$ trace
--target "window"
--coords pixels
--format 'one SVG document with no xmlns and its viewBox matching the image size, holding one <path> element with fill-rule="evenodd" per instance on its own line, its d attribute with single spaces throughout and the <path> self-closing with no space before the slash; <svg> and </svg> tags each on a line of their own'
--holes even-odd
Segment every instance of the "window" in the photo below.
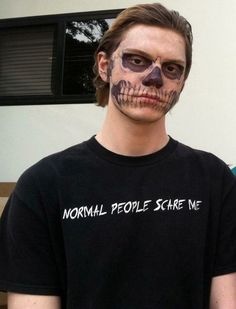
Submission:
<svg viewBox="0 0 236 309">
<path fill-rule="evenodd" d="M 46 26 L 44 27 L 36 26 L 34 27 L 26 27 L 9 29 L 0 32 L 1 41 L 0 46 L 0 57 L 1 61 L 0 72 L 0 92 L 1 96 L 37 95 L 53 95 L 54 65 L 55 63 L 53 53 L 54 55 L 54 45 L 53 47 L 55 27 L 53 26 Z"/>
<path fill-rule="evenodd" d="M 93 60 L 93 55 L 98 45 L 99 40 L 100 40 L 104 33 L 109 27 L 109 23 L 111 22 L 111 19 L 88 19 L 90 20 L 77 21 L 73 21 L 66 24 L 66 42 L 65 46 L 64 69 L 63 90 L 64 94 L 80 94 L 84 95 L 89 94 L 94 94 L 94 89 L 92 84 L 93 74 L 92 69 L 94 61 Z"/>
<path fill-rule="evenodd" d="M 0 20 L 0 105 L 52 104 L 69 103 L 89 103 L 95 101 L 95 90 L 92 83 L 93 75 L 92 69 L 94 62 L 93 58 L 94 52 L 98 45 L 100 39 L 109 27 L 112 21 L 120 10 L 113 10 L 113 11 L 70 14 Z"/>
</svg>

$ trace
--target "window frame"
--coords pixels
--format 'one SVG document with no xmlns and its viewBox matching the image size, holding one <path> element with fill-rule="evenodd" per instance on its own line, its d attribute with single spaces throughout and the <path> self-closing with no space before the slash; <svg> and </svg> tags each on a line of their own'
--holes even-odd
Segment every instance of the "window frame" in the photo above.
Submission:
<svg viewBox="0 0 236 309">
<path fill-rule="evenodd" d="M 93 103 L 96 101 L 95 96 L 91 95 L 67 94 L 63 94 L 63 84 L 64 64 L 65 50 L 66 28 L 67 23 L 70 22 L 91 19 L 115 18 L 122 9 L 114 9 L 110 10 L 94 11 L 48 15 L 12 18 L 6 19 L 0 19 L 0 30 L 12 28 L 34 26 L 46 26 L 48 25 L 55 26 L 55 54 L 56 58 L 55 65 L 55 93 L 51 95 L 31 95 L 9 96 L 0 96 L 0 106 L 36 105 L 61 104 L 74 104 Z"/>
</svg>

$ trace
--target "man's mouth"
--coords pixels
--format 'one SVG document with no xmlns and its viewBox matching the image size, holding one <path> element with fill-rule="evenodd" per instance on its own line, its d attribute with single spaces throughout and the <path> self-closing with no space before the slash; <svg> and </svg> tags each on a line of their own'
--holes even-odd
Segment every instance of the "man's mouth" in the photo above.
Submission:
<svg viewBox="0 0 236 309">
<path fill-rule="evenodd" d="M 134 101 L 138 103 L 155 104 L 164 104 L 163 100 L 161 100 L 159 96 L 148 94 L 132 95 L 120 93 L 120 98 L 123 98 L 124 101 Z"/>
<path fill-rule="evenodd" d="M 173 90 L 161 89 L 146 89 L 141 86 L 137 87 L 132 86 L 132 85 L 129 81 L 121 80 L 117 83 L 112 86 L 111 93 L 115 98 L 118 104 L 123 104 L 127 105 L 130 104 L 133 106 L 147 107 L 149 106 L 158 109 L 170 109 L 177 101 L 178 97 L 177 92 Z"/>
<path fill-rule="evenodd" d="M 159 96 L 146 94 L 143 94 L 139 96 L 136 96 L 142 100 L 143 99 L 147 101 L 154 102 L 161 102 L 161 100 Z"/>
</svg>

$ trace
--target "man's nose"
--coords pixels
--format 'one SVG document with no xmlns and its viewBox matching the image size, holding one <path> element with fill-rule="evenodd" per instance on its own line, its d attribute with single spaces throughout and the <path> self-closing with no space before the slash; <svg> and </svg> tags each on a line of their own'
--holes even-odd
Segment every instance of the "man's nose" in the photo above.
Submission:
<svg viewBox="0 0 236 309">
<path fill-rule="evenodd" d="M 143 85 L 148 86 L 156 86 L 154 87 L 158 88 L 162 87 L 163 83 L 163 81 L 161 71 L 159 67 L 155 67 L 144 79 L 142 82 Z"/>
</svg>

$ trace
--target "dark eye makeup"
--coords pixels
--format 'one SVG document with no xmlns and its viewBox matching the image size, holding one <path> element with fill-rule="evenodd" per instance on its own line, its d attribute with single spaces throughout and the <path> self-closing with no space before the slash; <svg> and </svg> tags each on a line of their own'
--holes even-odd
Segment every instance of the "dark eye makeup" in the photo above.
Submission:
<svg viewBox="0 0 236 309">
<path fill-rule="evenodd" d="M 182 65 L 175 63 L 167 62 L 162 64 L 162 71 L 165 76 L 170 79 L 180 79 L 184 71 L 184 67 Z"/>
<path fill-rule="evenodd" d="M 122 57 L 122 63 L 125 68 L 129 68 L 131 70 L 135 72 L 142 72 L 146 70 L 152 63 L 152 60 L 137 54 L 125 53 L 124 53 Z"/>
<path fill-rule="evenodd" d="M 143 72 L 147 69 L 153 64 L 153 60 L 141 55 L 132 53 L 123 53 L 122 58 L 122 64 L 124 67 L 129 69 L 134 72 Z M 180 64 L 173 62 L 166 62 L 162 64 L 161 69 L 162 72 L 167 78 L 172 80 L 177 79 L 179 80 L 183 74 L 184 70 L 184 66 Z"/>
</svg>

